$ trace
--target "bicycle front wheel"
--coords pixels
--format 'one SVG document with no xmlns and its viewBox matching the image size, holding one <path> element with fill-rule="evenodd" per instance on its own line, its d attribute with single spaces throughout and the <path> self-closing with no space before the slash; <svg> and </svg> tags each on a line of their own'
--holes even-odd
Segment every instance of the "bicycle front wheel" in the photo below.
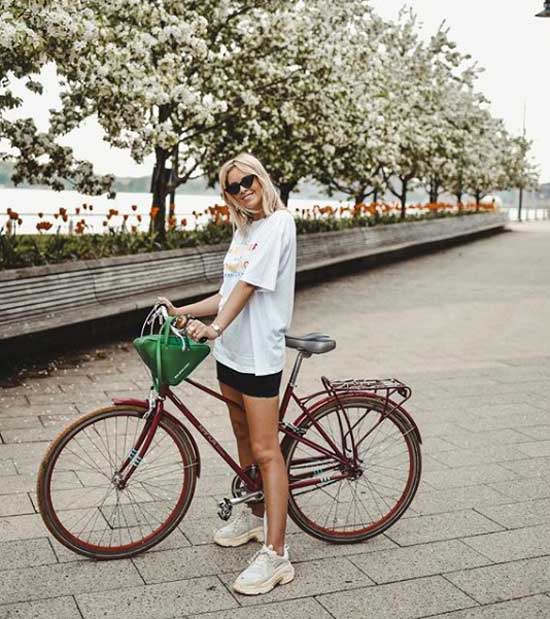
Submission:
<svg viewBox="0 0 550 619">
<path fill-rule="evenodd" d="M 116 559 L 128 557 L 148 549 L 161 541 L 175 529 L 187 511 L 195 490 L 197 462 L 195 452 L 181 426 L 168 417 L 162 416 L 150 447 L 125 487 L 121 489 L 117 483 L 117 472 L 128 457 L 132 457 L 135 444 L 147 422 L 143 408 L 111 406 L 91 413 L 77 420 L 59 435 L 51 445 L 40 467 L 37 486 L 39 508 L 46 526 L 56 539 L 75 552 L 96 559 Z"/>
<path fill-rule="evenodd" d="M 417 490 L 421 473 L 421 455 L 418 437 L 408 418 L 397 409 L 389 416 L 384 415 L 385 405 L 383 400 L 362 396 L 340 396 L 342 408 L 333 401 L 320 408 L 300 425 L 303 437 L 329 451 L 334 452 L 322 432 L 326 433 L 343 454 L 351 458 L 356 445 L 359 467 L 352 475 L 335 458 L 327 455 L 297 439 L 287 437 L 282 444 L 289 476 L 289 516 L 306 532 L 325 541 L 344 543 L 364 541 L 381 533 L 397 521 L 409 506 Z M 314 485 L 304 485 L 313 480 L 319 480 Z M 337 475 L 344 478 L 335 480 L 331 478 Z"/>
</svg>

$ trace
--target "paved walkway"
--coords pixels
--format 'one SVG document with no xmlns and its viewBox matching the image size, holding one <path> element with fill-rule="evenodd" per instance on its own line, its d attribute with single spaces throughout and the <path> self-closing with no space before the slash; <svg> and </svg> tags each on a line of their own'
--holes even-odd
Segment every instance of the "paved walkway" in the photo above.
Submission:
<svg viewBox="0 0 550 619">
<path fill-rule="evenodd" d="M 158 548 L 131 561 L 97 562 L 82 560 L 49 538 L 36 511 L 34 488 L 36 469 L 47 443 L 70 417 L 107 403 L 111 395 L 144 395 L 149 384 L 146 373 L 129 346 L 121 344 L 90 354 L 90 360 L 74 368 L 69 362 L 53 376 L 29 380 L 24 386 L 2 391 L 0 416 L 0 618 L 173 618 L 191 617 L 244 619 L 252 609 L 256 618 L 372 618 L 523 619 L 550 617 L 550 412 L 547 397 L 550 378 L 550 221 L 515 225 L 511 232 L 301 290 L 298 294 L 293 332 L 324 331 L 337 338 L 337 350 L 304 363 L 300 391 L 313 390 L 320 372 L 332 377 L 397 377 L 409 383 L 415 392 L 409 404 L 425 438 L 423 482 L 408 514 L 382 536 L 361 545 L 334 546 L 309 538 L 291 525 L 289 539 L 297 576 L 294 582 L 262 597 L 248 598 L 232 594 L 229 584 L 255 548 L 221 549 L 211 543 L 211 531 L 220 523 L 215 514 L 215 498 L 227 493 L 228 481 L 212 449 L 201 443 L 205 467 L 192 508 L 179 530 Z M 195 394 L 189 397 L 209 428 L 233 445 L 224 408 Z M 209 359 L 196 377 L 212 382 L 213 361 Z"/>
</svg>

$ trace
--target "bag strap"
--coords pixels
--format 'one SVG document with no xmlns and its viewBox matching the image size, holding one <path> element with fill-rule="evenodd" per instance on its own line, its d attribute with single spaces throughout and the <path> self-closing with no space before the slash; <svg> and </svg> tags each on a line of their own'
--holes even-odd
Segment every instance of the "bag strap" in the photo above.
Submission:
<svg viewBox="0 0 550 619">
<path fill-rule="evenodd" d="M 156 343 L 156 372 L 153 378 L 155 388 L 158 392 L 161 384 L 163 384 L 162 367 L 162 347 L 167 345 L 171 325 L 177 317 L 168 316 L 163 324 Z"/>
</svg>

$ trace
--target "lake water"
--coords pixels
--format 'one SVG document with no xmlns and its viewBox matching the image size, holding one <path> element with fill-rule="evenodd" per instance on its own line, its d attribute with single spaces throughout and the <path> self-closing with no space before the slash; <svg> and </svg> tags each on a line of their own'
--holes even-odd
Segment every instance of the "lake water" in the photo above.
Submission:
<svg viewBox="0 0 550 619">
<path fill-rule="evenodd" d="M 102 226 L 109 209 L 117 209 L 120 215 L 110 218 L 109 227 L 120 228 L 123 221 L 122 214 L 128 214 L 127 227 L 135 226 L 142 231 L 148 230 L 151 195 L 146 193 L 131 193 L 119 192 L 114 200 L 110 200 L 103 196 L 86 196 L 73 191 L 56 192 L 46 189 L 20 189 L 0 187 L 0 229 L 4 226 L 7 220 L 6 210 L 10 208 L 17 213 L 22 220 L 22 224 L 16 229 L 20 233 L 37 233 L 36 224 L 41 220 L 39 213 L 43 214 L 42 220 L 53 223 L 50 233 L 59 232 L 68 233 L 70 224 L 52 216 L 62 207 L 66 209 L 74 225 L 79 220 L 84 218 L 90 232 L 104 232 L 109 228 Z M 184 217 L 188 220 L 187 228 L 191 229 L 209 219 L 204 212 L 208 207 L 222 203 L 221 198 L 215 195 L 185 194 L 176 194 L 176 216 L 179 224 Z M 289 201 L 289 210 L 310 209 L 315 205 L 336 207 L 352 203 L 330 199 L 300 199 L 296 193 Z M 541 219 L 550 215 L 548 209 L 525 208 L 522 213 L 523 219 Z M 508 212 L 511 220 L 517 220 L 517 209 L 509 207 Z M 92 205 L 93 210 L 83 209 L 82 204 Z M 197 219 L 192 215 L 193 210 L 201 214 Z M 143 219 L 140 223 L 136 217 L 139 213 Z M 132 205 L 136 205 L 136 211 L 132 210 Z M 79 207 L 80 213 L 75 212 Z"/>
<path fill-rule="evenodd" d="M 68 213 L 74 224 L 83 217 L 91 232 L 103 232 L 107 229 L 103 224 L 109 209 L 117 209 L 120 215 L 110 218 L 109 226 L 119 229 L 122 224 L 124 214 L 128 214 L 127 227 L 135 226 L 144 231 L 148 230 L 151 201 L 150 193 L 129 193 L 119 192 L 113 201 L 104 196 L 86 196 L 73 191 L 56 192 L 46 189 L 30 189 L 0 188 L 0 227 L 4 226 L 7 220 L 6 210 L 10 208 L 17 213 L 22 220 L 22 224 L 16 229 L 20 233 L 37 233 L 36 224 L 41 220 L 39 213 L 43 214 L 42 220 L 48 221 L 54 224 L 50 231 L 65 233 L 69 231 L 69 222 L 64 223 L 59 216 L 56 220 L 53 215 L 58 212 L 60 207 L 66 208 Z M 207 208 L 222 203 L 221 197 L 213 195 L 176 194 L 176 207 L 175 212 L 179 225 L 182 218 L 187 219 L 189 229 L 195 228 L 195 222 L 204 223 L 208 218 L 205 213 L 197 219 L 192 215 L 193 211 L 203 213 Z M 288 207 L 294 211 L 298 209 L 311 209 L 315 204 L 337 206 L 345 204 L 336 200 L 310 200 L 291 197 Z M 83 204 L 92 205 L 93 211 L 82 208 Z M 139 213 L 142 217 L 141 223 L 136 219 Z M 133 212 L 132 205 L 136 205 L 137 209 Z M 78 207 L 80 212 L 76 213 Z"/>
</svg>

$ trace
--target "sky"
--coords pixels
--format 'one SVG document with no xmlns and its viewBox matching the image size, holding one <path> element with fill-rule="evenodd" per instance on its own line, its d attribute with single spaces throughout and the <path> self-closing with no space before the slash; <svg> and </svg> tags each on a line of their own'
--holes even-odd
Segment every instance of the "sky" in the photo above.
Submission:
<svg viewBox="0 0 550 619">
<path fill-rule="evenodd" d="M 507 2 L 499 0 L 416 0 L 405 4 L 402 0 L 370 0 L 370 4 L 384 18 L 394 20 L 403 4 L 412 5 L 422 25 L 426 39 L 444 20 L 450 31 L 450 36 L 457 44 L 460 51 L 470 54 L 485 70 L 478 81 L 478 88 L 491 102 L 492 114 L 503 119 L 509 131 L 515 134 L 521 134 L 525 109 L 526 136 L 533 141 L 532 158 L 539 168 L 542 182 L 550 182 L 550 89 L 548 77 L 550 73 L 550 19 L 540 19 L 533 16 L 543 8 L 543 0 L 519 0 Z M 113 173 L 118 176 L 137 176 L 150 174 L 152 165 L 150 159 L 139 165 L 134 162 L 126 151 L 112 148 L 102 140 L 102 130 L 93 119 L 64 137 L 62 143 L 73 147 L 78 158 L 90 160 L 98 173 Z M 40 128 L 47 128 L 48 108 L 57 107 L 59 100 L 55 72 L 51 65 L 42 73 L 46 91 L 43 96 L 28 94 L 23 88 L 19 92 L 24 98 L 24 103 L 17 116 L 33 116 Z"/>
</svg>

